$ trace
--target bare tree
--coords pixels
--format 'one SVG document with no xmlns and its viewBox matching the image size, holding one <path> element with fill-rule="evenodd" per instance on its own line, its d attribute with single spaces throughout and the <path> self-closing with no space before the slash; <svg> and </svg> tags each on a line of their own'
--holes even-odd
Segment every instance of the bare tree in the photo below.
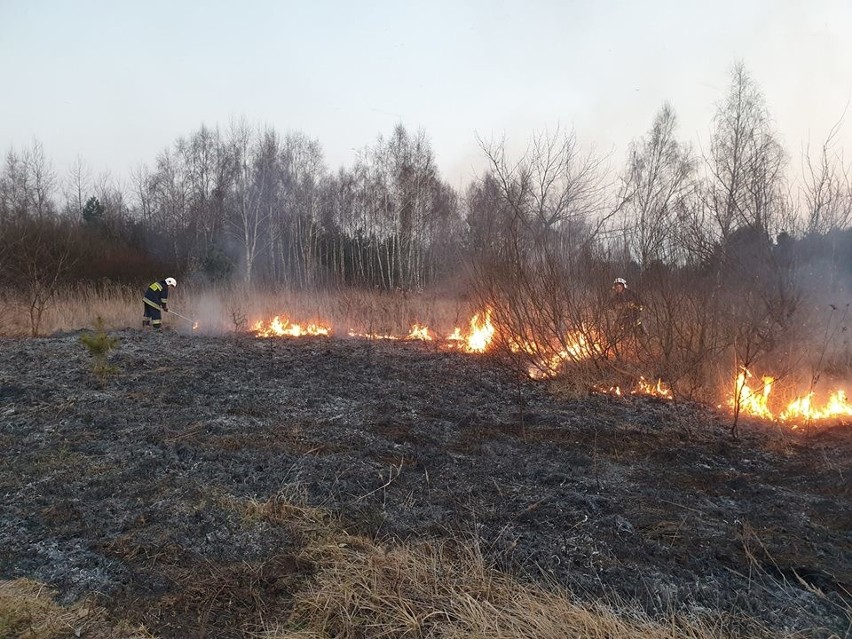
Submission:
<svg viewBox="0 0 852 639">
<path fill-rule="evenodd" d="M 176 263 L 184 263 L 186 256 L 185 246 L 182 240 L 188 216 L 188 188 L 182 156 L 167 148 L 157 156 L 155 169 L 151 173 L 145 169 L 137 176 L 137 188 L 141 191 L 139 197 L 148 226 L 156 242 L 152 247 L 153 253 L 169 259 Z"/>
<path fill-rule="evenodd" d="M 79 243 L 75 241 L 71 227 L 68 222 L 51 219 L 33 219 L 19 220 L 4 229 L 0 252 L 6 256 L 6 270 L 15 280 L 14 290 L 20 293 L 27 308 L 32 337 L 39 336 L 44 313 L 53 301 L 65 278 L 77 260 Z"/>
<path fill-rule="evenodd" d="M 752 226 L 772 236 L 776 220 L 772 217 L 776 212 L 783 179 L 785 155 L 771 128 L 770 117 L 762 94 L 741 62 L 733 67 L 731 88 L 724 101 L 719 105 L 714 119 L 715 127 L 709 157 L 705 158 L 709 173 L 708 202 L 717 235 L 724 242 L 735 229 L 744 226 Z"/>
<path fill-rule="evenodd" d="M 804 230 L 809 234 L 828 234 L 831 230 L 847 228 L 852 220 L 852 191 L 850 187 L 849 169 L 844 166 L 842 151 L 837 150 L 837 139 L 842 121 L 833 126 L 822 145 L 818 157 L 812 157 L 809 146 L 805 149 L 803 173 L 804 185 L 803 191 L 807 216 Z"/>
<path fill-rule="evenodd" d="M 273 186 L 270 182 L 274 179 L 273 169 L 265 160 L 274 161 L 277 151 L 277 139 L 271 131 L 261 136 L 260 149 L 253 146 L 255 136 L 246 121 L 232 122 L 227 143 L 235 161 L 236 169 L 232 199 L 230 221 L 231 229 L 241 244 L 245 282 L 251 286 L 253 280 L 255 263 L 261 251 L 269 242 L 267 225 L 271 211 L 269 206 L 264 206 L 264 197 Z M 264 143 L 267 151 L 264 155 Z"/>
<path fill-rule="evenodd" d="M 0 221 L 20 220 L 30 214 L 30 204 L 31 178 L 25 158 L 12 149 L 7 153 L 3 170 L 0 174 Z"/>
<path fill-rule="evenodd" d="M 106 171 L 94 180 L 92 188 L 96 199 L 103 211 L 101 222 L 105 231 L 116 237 L 120 234 L 123 225 L 130 217 L 130 208 L 125 197 L 126 188 L 117 180 Z"/>
<path fill-rule="evenodd" d="M 28 182 L 29 186 L 28 197 L 32 214 L 38 219 L 43 219 L 53 214 L 53 197 L 57 179 L 56 174 L 44 152 L 43 146 L 38 140 L 34 140 L 32 146 L 24 155 L 24 161 L 29 177 Z"/>
<path fill-rule="evenodd" d="M 90 169 L 82 157 L 78 155 L 69 169 L 62 186 L 65 203 L 64 210 L 66 215 L 77 221 L 82 219 L 83 210 L 86 202 L 92 194 L 92 178 Z"/>
<path fill-rule="evenodd" d="M 388 139 L 379 136 L 376 143 L 363 151 L 350 172 L 341 173 L 336 180 L 342 189 L 335 201 L 342 205 L 338 214 L 338 226 L 348 237 L 356 280 L 389 289 L 420 290 L 427 284 L 436 272 L 433 256 L 439 251 L 447 251 L 450 234 L 460 231 L 459 211 L 455 194 L 440 178 L 430 143 L 424 132 L 420 131 L 413 135 L 399 124 Z"/>
<path fill-rule="evenodd" d="M 676 251 L 675 247 L 678 228 L 678 214 L 685 204 L 691 188 L 691 181 L 695 167 L 688 148 L 677 141 L 675 134 L 677 120 L 674 112 L 669 104 L 665 104 L 657 114 L 648 136 L 631 143 L 627 168 L 622 179 L 624 225 L 625 236 L 631 256 L 645 269 L 654 261 L 671 263 Z"/>
<path fill-rule="evenodd" d="M 435 196 L 440 183 L 431 146 L 422 130 L 412 137 L 400 124 L 395 129 L 381 156 L 385 163 L 384 169 L 391 198 L 387 210 L 393 241 L 392 252 L 389 257 L 389 272 L 393 278 L 391 285 L 407 290 L 423 288 L 425 281 L 425 257 L 432 239 L 433 221 L 440 215 Z"/>
<path fill-rule="evenodd" d="M 558 128 L 555 134 L 537 133 L 519 159 L 508 158 L 505 139 L 499 143 L 485 143 L 480 138 L 480 145 L 489 163 L 493 179 L 497 181 L 499 202 L 512 214 L 506 236 L 511 239 L 501 246 L 509 259 L 516 262 L 555 259 L 576 262 L 596 239 L 604 225 L 621 210 L 621 201 L 609 202 L 611 184 L 607 178 L 604 159 L 580 148 L 573 130 L 565 135 Z"/>
<path fill-rule="evenodd" d="M 502 196 L 501 185 L 491 172 L 469 185 L 465 197 L 467 232 L 470 249 L 476 253 L 481 253 L 498 246 L 509 238 L 509 233 L 511 229 L 514 215 L 513 211 Z"/>
<path fill-rule="evenodd" d="M 131 170 L 131 181 L 135 198 L 135 204 L 134 209 L 138 218 L 146 225 L 152 224 L 154 217 L 154 212 L 153 191 L 152 187 L 153 177 L 150 170 L 143 164 L 141 164 Z"/>
<path fill-rule="evenodd" d="M 42 145 L 38 140 L 34 140 L 30 148 L 19 154 L 13 149 L 7 153 L 5 165 L 0 173 L 0 220 L 19 219 L 26 217 L 33 217 L 37 219 L 46 219 L 55 213 L 55 191 L 57 183 L 56 173 L 46 156 Z"/>
<path fill-rule="evenodd" d="M 545 232 L 578 217 L 585 217 L 603 211 L 607 186 L 603 169 L 604 159 L 580 150 L 574 131 L 564 134 L 558 129 L 553 135 L 546 132 L 534 134 L 526 152 L 517 160 L 508 160 L 505 140 L 498 144 L 479 141 L 501 190 L 501 196 L 521 223 L 535 234 Z"/>
<path fill-rule="evenodd" d="M 203 125 L 186 140 L 178 140 L 177 150 L 182 156 L 186 172 L 187 192 L 187 208 L 186 233 L 190 251 L 189 264 L 194 268 L 200 265 L 222 241 L 226 222 L 225 199 L 233 185 L 237 168 L 234 154 L 221 138 L 218 128 L 213 129 Z"/>
<path fill-rule="evenodd" d="M 537 135 L 519 160 L 510 159 L 505 142 L 481 145 L 492 169 L 468 195 L 469 220 L 477 231 L 473 267 L 475 295 L 481 305 L 493 310 L 495 322 L 505 331 L 497 337 L 508 352 L 530 369 L 531 374 L 554 375 L 564 363 L 600 366 L 606 357 L 602 343 L 601 318 L 599 256 L 595 254 L 600 228 L 619 211 L 619 204 L 607 201 L 608 188 L 601 159 L 580 151 L 573 133 L 563 136 L 557 132 L 556 136 Z M 498 234 L 487 230 L 491 220 L 500 225 Z"/>
<path fill-rule="evenodd" d="M 292 284 L 305 288 L 316 287 L 319 277 L 318 269 L 320 249 L 321 215 L 319 208 L 320 199 L 320 185 L 326 173 L 322 152 L 319 142 L 302 134 L 290 132 L 286 135 L 278 153 L 276 179 L 280 184 L 274 222 L 276 250 L 282 278 Z"/>
</svg>

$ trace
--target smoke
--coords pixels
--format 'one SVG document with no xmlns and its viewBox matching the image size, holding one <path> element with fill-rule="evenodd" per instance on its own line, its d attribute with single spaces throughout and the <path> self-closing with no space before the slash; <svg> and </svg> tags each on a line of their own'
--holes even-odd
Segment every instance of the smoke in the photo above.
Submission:
<svg viewBox="0 0 852 639">
<path fill-rule="evenodd" d="M 213 292 L 204 292 L 196 300 L 194 306 L 194 318 L 198 323 L 198 327 L 195 332 L 203 335 L 214 336 L 220 336 L 230 331 L 239 330 L 240 326 L 228 326 L 227 322 L 228 310 L 226 303 L 219 295 Z"/>
<path fill-rule="evenodd" d="M 819 240 L 807 238 L 799 242 L 802 250 L 793 275 L 796 286 L 801 295 L 799 304 L 798 331 L 794 341 L 799 347 L 803 368 L 816 378 L 815 382 L 832 383 L 839 381 L 847 382 L 852 380 L 852 234 L 836 232 Z"/>
<path fill-rule="evenodd" d="M 432 334 L 443 337 L 452 333 L 455 327 L 466 327 L 472 315 L 480 310 L 457 295 L 440 291 L 427 291 L 419 293 L 388 292 L 347 288 L 299 291 L 287 289 L 252 288 L 235 278 L 228 282 L 215 284 L 188 283 L 175 291 L 171 304 L 176 311 L 197 320 L 199 326 L 194 332 L 186 322 L 177 327 L 181 332 L 217 336 L 249 332 L 259 320 L 267 324 L 276 316 L 283 322 L 305 326 L 315 324 L 330 327 L 335 338 L 347 338 L 350 331 L 360 334 L 407 336 L 414 324 L 426 325 Z"/>
</svg>

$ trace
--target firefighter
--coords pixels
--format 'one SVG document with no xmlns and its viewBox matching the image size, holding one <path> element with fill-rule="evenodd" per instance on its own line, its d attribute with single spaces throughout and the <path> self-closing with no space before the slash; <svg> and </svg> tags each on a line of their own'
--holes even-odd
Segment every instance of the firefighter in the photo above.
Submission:
<svg viewBox="0 0 852 639">
<path fill-rule="evenodd" d="M 146 290 L 143 300 L 144 304 L 143 323 L 143 328 L 149 327 L 153 325 L 153 329 L 161 330 L 162 320 L 161 312 L 168 312 L 167 304 L 168 302 L 169 288 L 176 288 L 176 279 L 169 277 L 163 280 L 152 283 Z"/>
<path fill-rule="evenodd" d="M 641 299 L 633 290 L 629 289 L 625 279 L 619 277 L 614 280 L 612 287 L 612 296 L 610 300 L 610 307 L 616 312 L 616 327 L 619 337 L 633 337 L 640 338 L 644 336 L 645 332 L 642 322 L 641 314 L 643 307 Z"/>
</svg>

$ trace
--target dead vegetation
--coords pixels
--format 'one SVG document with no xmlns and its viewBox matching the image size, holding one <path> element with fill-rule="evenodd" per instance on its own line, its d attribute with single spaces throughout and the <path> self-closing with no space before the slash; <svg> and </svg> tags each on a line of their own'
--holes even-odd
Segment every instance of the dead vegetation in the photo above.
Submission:
<svg viewBox="0 0 852 639">
<path fill-rule="evenodd" d="M 848 428 L 821 429 L 801 434 L 773 426 L 745 424 L 739 442 L 730 440 L 725 422 L 699 406 L 642 398 L 553 394 L 482 357 L 437 351 L 427 345 L 331 339 L 263 340 L 122 331 L 109 360 L 120 372 L 97 384 L 77 335 L 5 342 L 0 372 L 2 411 L 0 490 L 7 498 L 0 519 L 0 577 L 33 579 L 56 590 L 63 616 L 88 597 L 114 627 L 144 628 L 156 637 L 359 637 L 564 636 L 565 628 L 577 627 L 576 636 L 843 637 L 849 626 L 850 445 Z"/>
<path fill-rule="evenodd" d="M 7 639 L 64 639 L 72 637 L 84 637 L 88 639 L 157 639 L 140 626 L 134 626 L 123 622 L 111 623 L 108 611 L 96 604 L 93 597 L 68 606 L 58 605 L 55 600 L 56 592 L 44 585 L 27 579 L 0 580 L 0 637 Z"/>
<path fill-rule="evenodd" d="M 582 604 L 563 589 L 522 582 L 499 570 L 485 557 L 478 541 L 459 539 L 426 543 L 381 544 L 367 537 L 350 535 L 325 512 L 288 502 L 280 496 L 263 503 L 252 502 L 242 507 L 248 516 L 261 518 L 291 530 L 303 544 L 298 555 L 314 566 L 314 574 L 294 597 L 293 611 L 287 622 L 266 632 L 268 639 L 299 637 L 377 638 L 384 637 L 440 637 L 444 638 L 485 637 L 560 639 L 566 637 L 600 638 L 707 639 L 726 636 L 719 619 L 696 619 L 672 618 L 662 623 L 626 606 L 620 610 L 600 604 Z M 769 636 L 756 629 L 751 636 Z"/>
<path fill-rule="evenodd" d="M 197 636 L 237 636 L 269 639 L 433 637 L 451 639 L 482 637 L 560 639 L 567 637 L 622 639 L 719 639 L 730 636 L 721 617 L 713 615 L 690 618 L 674 616 L 662 622 L 630 607 L 583 603 L 555 584 L 544 586 L 524 582 L 496 569 L 484 555 L 477 540 L 453 540 L 424 543 L 379 543 L 372 539 L 347 533 L 336 518 L 321 509 L 291 502 L 283 493 L 265 502 L 228 499 L 224 502 L 250 520 L 261 520 L 287 529 L 296 539 L 295 553 L 254 565 L 245 564 L 229 568 L 197 566 L 174 578 L 181 596 L 164 598 L 155 608 L 114 611 L 113 616 L 148 617 L 165 629 L 171 621 L 165 607 L 197 615 Z M 43 585 L 24 579 L 0 582 L 0 637 L 27 639 L 58 639 L 71 636 L 93 639 L 142 639 L 180 635 L 148 633 L 143 626 L 121 621 L 113 624 L 107 611 L 90 600 L 63 607 L 54 602 L 54 593 Z M 780 637 L 755 623 L 746 637 Z"/>
</svg>

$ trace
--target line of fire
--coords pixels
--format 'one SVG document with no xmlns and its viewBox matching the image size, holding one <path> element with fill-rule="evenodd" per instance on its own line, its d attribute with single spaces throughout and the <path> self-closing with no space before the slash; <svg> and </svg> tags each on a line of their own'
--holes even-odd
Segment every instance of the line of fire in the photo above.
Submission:
<svg viewBox="0 0 852 639">
<path fill-rule="evenodd" d="M 341 332 L 345 337 L 372 340 L 433 343 L 438 349 L 474 354 L 499 354 L 524 357 L 527 361 L 526 374 L 534 380 L 552 380 L 571 373 L 571 366 L 591 362 L 612 361 L 617 368 L 619 361 L 629 361 L 629 344 L 616 344 L 604 330 L 588 327 L 584 330 L 567 333 L 557 344 L 540 342 L 526 335 L 520 336 L 496 323 L 490 307 L 474 314 L 464 327 L 456 326 L 443 334 L 421 323 L 414 323 L 407 334 L 363 332 L 352 329 Z M 794 430 L 813 425 L 846 423 L 852 419 L 852 407 L 844 389 L 834 389 L 819 395 L 813 388 L 803 391 L 795 389 L 784 394 L 772 393 L 778 379 L 770 375 L 757 376 L 744 366 L 739 366 L 723 393 L 725 398 L 716 408 L 729 410 L 735 417 L 744 416 L 782 424 Z M 296 323 L 280 315 L 268 320 L 258 320 L 252 324 L 251 331 L 257 338 L 332 337 L 342 334 L 327 322 Z M 667 401 L 675 401 L 675 393 L 667 381 L 638 374 L 625 384 L 590 384 L 588 393 L 610 395 L 616 397 L 642 396 Z"/>
</svg>

